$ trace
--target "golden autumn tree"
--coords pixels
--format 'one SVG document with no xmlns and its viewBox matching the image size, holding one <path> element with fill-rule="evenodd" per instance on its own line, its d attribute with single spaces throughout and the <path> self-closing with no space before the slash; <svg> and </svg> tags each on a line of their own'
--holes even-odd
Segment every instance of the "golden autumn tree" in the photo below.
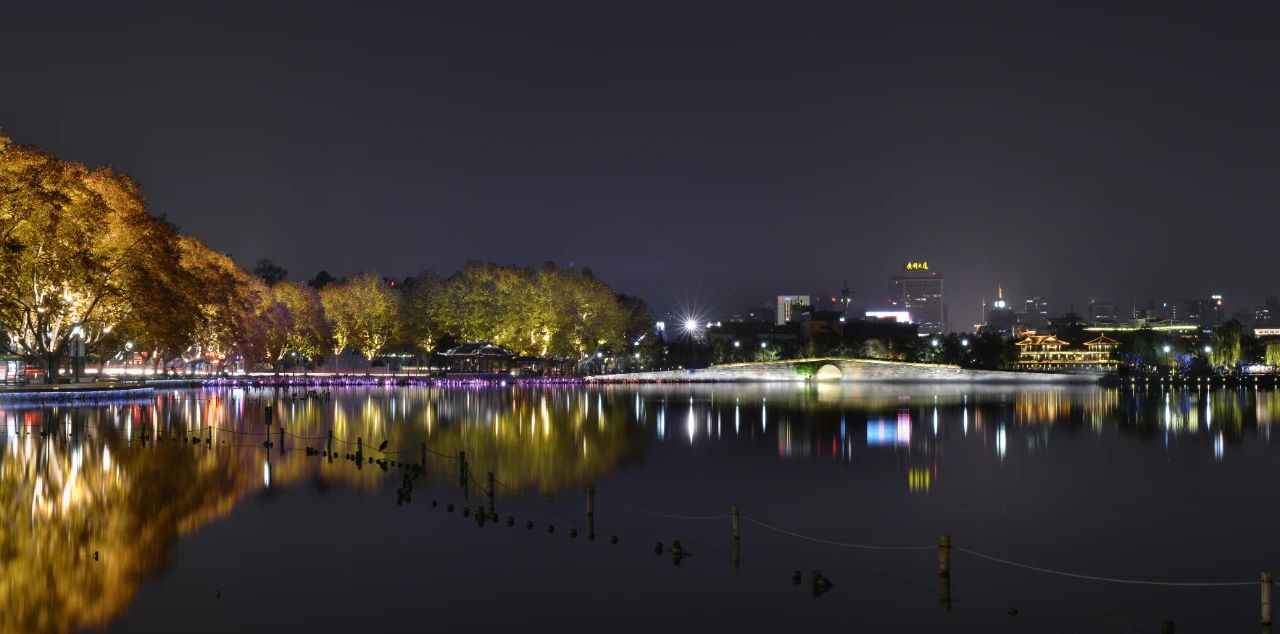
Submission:
<svg viewBox="0 0 1280 634">
<path fill-rule="evenodd" d="M 433 272 L 424 271 L 415 276 L 405 279 L 401 287 L 400 329 L 401 345 L 403 349 L 429 353 L 434 352 L 441 339 L 442 331 L 440 325 L 434 322 L 430 310 L 444 288 L 444 281 Z"/>
<path fill-rule="evenodd" d="M 472 262 L 448 280 L 427 306 L 428 321 L 441 333 L 463 341 L 487 340 L 525 355 L 550 356 L 579 356 L 602 348 L 619 349 L 625 347 L 627 330 L 634 325 L 633 313 L 648 315 L 642 304 L 628 307 L 613 290 L 586 270 L 566 270 L 549 263 L 536 270 Z"/>
<path fill-rule="evenodd" d="M 363 273 L 343 282 L 326 286 L 320 292 L 320 298 L 331 330 L 334 353 L 339 354 L 348 347 L 353 347 L 369 360 L 377 356 L 398 333 L 400 312 L 400 296 L 382 277 L 374 273 Z"/>
<path fill-rule="evenodd" d="M 0 276 L 0 324 L 12 348 L 45 364 L 48 381 L 56 378 L 60 362 L 74 336 L 93 346 L 135 316 L 160 314 L 158 307 L 169 298 L 166 292 L 181 274 L 173 245 L 177 234 L 170 225 L 149 215 L 135 181 L 106 167 L 91 171 L 80 163 L 61 160 L 36 148 L 14 144 L 0 136 Z M 150 328 L 155 340 L 172 344 L 176 334 L 191 324 L 158 321 Z"/>
<path fill-rule="evenodd" d="M 178 243 L 182 267 L 194 282 L 184 288 L 184 301 L 198 308 L 199 318 L 190 336 L 192 351 L 196 356 L 228 358 L 239 353 L 249 363 L 266 358 L 271 292 L 261 280 L 240 268 L 229 256 L 213 250 L 198 239 L 182 236 Z"/>
<path fill-rule="evenodd" d="M 323 353 L 329 338 L 328 325 L 324 316 L 324 309 L 318 293 L 308 286 L 283 279 L 271 287 L 272 300 L 286 313 L 283 349 L 277 359 L 283 359 L 284 351 L 292 351 L 310 357 L 318 356 Z"/>
</svg>

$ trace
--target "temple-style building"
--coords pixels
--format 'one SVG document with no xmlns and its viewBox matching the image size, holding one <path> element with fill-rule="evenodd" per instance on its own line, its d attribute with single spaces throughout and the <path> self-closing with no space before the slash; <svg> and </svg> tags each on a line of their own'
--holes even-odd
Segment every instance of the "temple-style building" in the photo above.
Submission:
<svg viewBox="0 0 1280 634">
<path fill-rule="evenodd" d="M 1085 342 L 1085 350 L 1067 349 L 1069 342 L 1059 339 L 1053 335 L 1037 335 L 1032 333 L 1016 343 L 1019 348 L 1019 357 L 1017 363 L 1018 369 L 1031 370 L 1067 372 L 1076 371 L 1112 371 L 1118 368 L 1116 353 L 1119 343 L 1103 334 L 1092 340 Z"/>
</svg>

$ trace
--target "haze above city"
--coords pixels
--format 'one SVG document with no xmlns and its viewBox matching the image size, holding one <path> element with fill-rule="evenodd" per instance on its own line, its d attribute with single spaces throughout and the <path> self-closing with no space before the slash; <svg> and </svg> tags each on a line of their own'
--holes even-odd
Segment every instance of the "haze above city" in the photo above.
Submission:
<svg viewBox="0 0 1280 634">
<path fill-rule="evenodd" d="M 269 257 L 303 280 L 323 269 L 342 276 L 370 268 L 395 278 L 431 268 L 446 274 L 472 259 L 533 266 L 547 260 L 589 268 L 615 288 L 646 298 L 657 314 L 688 304 L 714 314 L 765 306 L 777 294 L 837 293 L 846 279 L 859 305 L 882 303 L 886 278 L 916 260 L 944 275 L 952 329 L 980 322 L 980 302 L 1001 284 L 1014 302 L 1030 291 L 1045 294 L 1054 313 L 1100 299 L 1119 305 L 1223 294 L 1229 311 L 1256 305 L 1280 290 L 1266 257 L 1274 250 L 1280 133 L 1274 114 L 1280 87 L 1277 7 L 1177 3 L 976 9 L 947 3 L 807 12 L 775 4 L 735 4 L 732 14 L 667 3 L 358 8 L 322 3 L 291 6 L 85 5 L 26 3 L 6 11 L 6 95 L 0 102 L 0 123 L 12 138 L 91 165 L 109 162 L 139 180 L 152 209 L 246 265 Z"/>
</svg>

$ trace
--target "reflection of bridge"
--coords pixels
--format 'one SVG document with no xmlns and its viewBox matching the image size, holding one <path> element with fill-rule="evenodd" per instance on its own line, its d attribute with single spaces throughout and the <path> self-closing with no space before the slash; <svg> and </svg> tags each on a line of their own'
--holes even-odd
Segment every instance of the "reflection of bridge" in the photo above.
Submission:
<svg viewBox="0 0 1280 634">
<path fill-rule="evenodd" d="M 1102 377 L 1102 373 L 1044 373 L 966 369 L 958 366 L 863 359 L 831 358 L 813 358 L 783 361 L 717 365 L 704 369 L 637 373 L 595 376 L 592 380 L 604 382 L 653 381 L 688 382 L 782 381 L 908 382 L 1053 383 L 1093 383 Z"/>
</svg>

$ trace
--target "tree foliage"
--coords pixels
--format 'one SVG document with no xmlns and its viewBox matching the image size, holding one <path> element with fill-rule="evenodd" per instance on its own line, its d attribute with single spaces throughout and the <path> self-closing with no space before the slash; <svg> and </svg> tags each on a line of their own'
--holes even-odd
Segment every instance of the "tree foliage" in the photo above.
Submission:
<svg viewBox="0 0 1280 634">
<path fill-rule="evenodd" d="M 1237 321 L 1232 320 L 1214 329 L 1211 348 L 1208 355 L 1210 365 L 1216 368 L 1233 368 L 1243 359 L 1243 350 L 1242 341 L 1243 337 L 1241 324 Z"/>
<path fill-rule="evenodd" d="M 0 329 L 9 348 L 44 363 L 52 380 L 74 337 L 82 338 L 93 353 L 106 358 L 125 348 L 147 350 L 158 364 L 218 364 L 238 361 L 248 368 L 277 365 L 293 352 L 308 358 L 353 348 L 371 360 L 392 346 L 432 353 L 443 340 L 489 340 L 523 354 L 571 356 L 608 349 L 634 357 L 651 324 L 648 310 L 640 300 L 619 295 L 587 270 L 561 269 L 552 264 L 532 269 L 473 262 L 446 280 L 429 273 L 409 278 L 400 290 L 373 272 L 339 280 L 323 270 L 305 286 L 287 280 L 287 272 L 269 259 L 256 261 L 252 275 L 227 256 L 148 213 L 136 181 L 109 168 L 91 169 L 32 147 L 14 144 L 0 132 Z"/>
<path fill-rule="evenodd" d="M 1269 341 L 1265 343 L 1264 362 L 1268 365 L 1275 367 L 1280 365 L 1280 341 Z"/>
<path fill-rule="evenodd" d="M 0 323 L 13 349 L 46 362 L 51 375 L 56 374 L 58 361 L 73 337 L 80 336 L 89 346 L 99 343 L 116 328 L 145 316 L 157 321 L 164 318 L 164 306 L 183 277 L 173 245 L 176 234 L 171 225 L 148 215 L 135 181 L 106 167 L 92 171 L 78 163 L 64 161 L 32 147 L 8 144 L 0 152 Z M 172 332 L 158 332 L 150 321 L 146 332 L 158 343 L 173 344 Z M 191 324 L 171 324 L 175 332 Z"/>
<path fill-rule="evenodd" d="M 619 295 L 587 271 L 566 270 L 549 263 L 533 269 L 472 262 L 447 280 L 427 305 L 424 319 L 440 334 L 462 341 L 489 340 L 524 355 L 576 357 L 604 349 L 623 351 L 651 328 L 647 307 L 637 300 Z"/>
<path fill-rule="evenodd" d="M 399 326 L 399 311 L 400 297 L 383 278 L 373 273 L 363 273 L 346 281 L 326 286 L 320 291 L 320 298 L 332 335 L 333 349 L 336 355 L 349 347 L 359 350 L 367 359 L 374 359 L 394 337 Z"/>
</svg>

